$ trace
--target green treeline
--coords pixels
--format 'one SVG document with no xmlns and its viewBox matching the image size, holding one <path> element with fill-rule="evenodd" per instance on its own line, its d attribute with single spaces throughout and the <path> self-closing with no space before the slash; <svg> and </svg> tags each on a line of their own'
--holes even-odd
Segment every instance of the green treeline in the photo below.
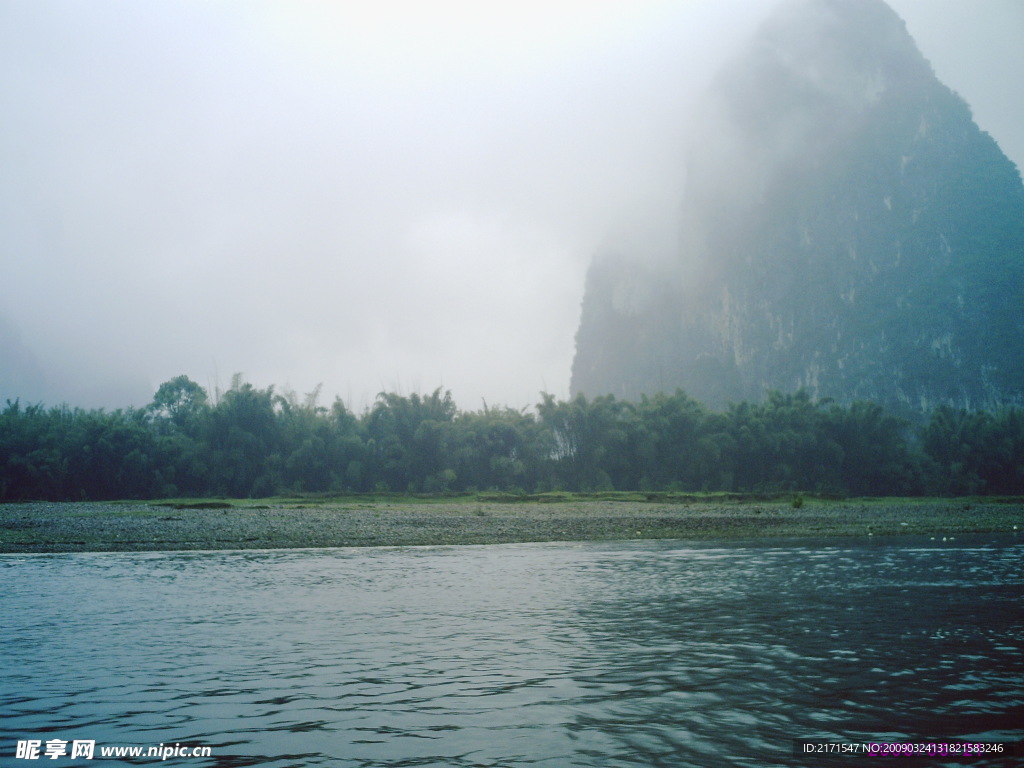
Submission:
<svg viewBox="0 0 1024 768">
<path fill-rule="evenodd" d="M 109 411 L 8 403 L 0 415 L 0 500 L 90 500 L 220 496 L 256 497 L 295 492 L 411 492 L 593 490 L 801 491 L 851 495 L 920 495 L 1024 494 L 1024 411 L 970 412 L 941 406 L 916 428 L 866 401 L 846 406 L 812 400 L 808 393 L 771 393 L 763 403 L 743 402 L 714 413 L 680 391 L 629 402 L 608 396 L 560 401 L 545 393 L 534 411 L 487 407 L 475 412 L 460 411 L 441 388 L 428 395 L 384 393 L 359 417 L 337 400 L 328 408 L 318 404 L 318 391 L 301 398 L 251 386 L 236 376 L 230 389 L 211 402 L 205 389 L 182 375 L 161 385 L 147 408 Z"/>
</svg>

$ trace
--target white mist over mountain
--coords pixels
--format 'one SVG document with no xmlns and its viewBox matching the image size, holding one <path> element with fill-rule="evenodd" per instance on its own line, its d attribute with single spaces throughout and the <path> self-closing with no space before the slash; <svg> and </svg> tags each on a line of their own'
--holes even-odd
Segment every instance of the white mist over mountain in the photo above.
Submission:
<svg viewBox="0 0 1024 768">
<path fill-rule="evenodd" d="M 3 277 L 0 288 L 0 398 L 111 407 L 146 404 L 159 384 L 183 372 L 204 386 L 225 388 L 236 371 L 254 383 L 310 392 L 318 383 L 359 411 L 381 390 L 423 391 L 445 386 L 461 406 L 534 404 L 542 390 L 565 397 L 586 267 L 595 251 L 611 241 L 651 243 L 651 250 L 672 248 L 683 184 L 683 140 L 693 104 L 711 76 L 775 5 L 767 0 L 616 3 L 549 2 L 489 7 L 456 2 L 413 3 L 99 2 L 79 4 L 42 0 L 31 3 L 0 2 L 0 159 L 6 172 L 0 190 Z M 1024 161 L 1022 88 L 1024 11 L 1015 1 L 893 0 L 938 76 L 970 102 L 978 121 L 1019 165 Z"/>
</svg>

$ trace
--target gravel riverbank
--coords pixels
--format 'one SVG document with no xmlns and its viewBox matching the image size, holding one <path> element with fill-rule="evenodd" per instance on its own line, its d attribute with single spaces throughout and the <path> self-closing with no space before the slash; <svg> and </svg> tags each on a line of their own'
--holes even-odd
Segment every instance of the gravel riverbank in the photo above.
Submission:
<svg viewBox="0 0 1024 768">
<path fill-rule="evenodd" d="M 360 500 L 305 503 L 235 502 L 223 508 L 190 508 L 180 505 L 135 502 L 19 503 L 0 505 L 0 553 L 209 550 L 368 546 L 392 546 L 679 538 L 692 540 L 792 536 L 880 536 L 900 534 L 953 535 L 959 533 L 1024 531 L 1024 503 L 992 503 L 969 500 L 892 500 L 810 501 L 798 508 L 786 502 L 684 503 L 592 500 L 550 503 L 457 501 L 403 502 Z"/>
</svg>

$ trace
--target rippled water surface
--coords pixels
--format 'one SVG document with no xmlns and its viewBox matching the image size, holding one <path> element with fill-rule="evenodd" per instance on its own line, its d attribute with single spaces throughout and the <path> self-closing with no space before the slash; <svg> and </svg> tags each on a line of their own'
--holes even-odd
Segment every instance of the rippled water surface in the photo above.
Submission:
<svg viewBox="0 0 1024 768">
<path fill-rule="evenodd" d="M 3 684 L 0 688 L 0 762 L 8 765 L 18 738 L 96 739 L 97 744 L 197 744 L 212 747 L 213 758 L 168 760 L 179 765 L 356 766 L 747 766 L 807 764 L 792 757 L 794 737 L 865 740 L 964 737 L 1020 740 L 1024 705 L 1024 543 L 1013 537 L 976 536 L 949 541 L 916 540 L 804 542 L 769 546 L 695 545 L 680 542 L 391 549 L 25 556 L 0 556 Z"/>
</svg>

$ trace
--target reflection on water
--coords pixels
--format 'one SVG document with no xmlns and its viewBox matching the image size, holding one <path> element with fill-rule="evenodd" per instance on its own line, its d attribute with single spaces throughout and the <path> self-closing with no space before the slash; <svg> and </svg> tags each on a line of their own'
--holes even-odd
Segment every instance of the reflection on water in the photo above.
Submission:
<svg viewBox="0 0 1024 768">
<path fill-rule="evenodd" d="M 18 556 L 0 557 L 3 681 L 0 693 L 0 756 L 13 758 L 16 739 L 95 739 L 98 744 L 197 744 L 213 747 L 214 758 L 177 760 L 188 765 L 343 766 L 792 766 L 792 739 L 1020 739 L 1024 698 L 1024 577 L 1020 568 L 1024 543 L 1013 537 L 959 537 L 954 543 L 916 540 L 803 542 L 769 546 L 693 545 L 680 542 L 396 549 Z"/>
</svg>

